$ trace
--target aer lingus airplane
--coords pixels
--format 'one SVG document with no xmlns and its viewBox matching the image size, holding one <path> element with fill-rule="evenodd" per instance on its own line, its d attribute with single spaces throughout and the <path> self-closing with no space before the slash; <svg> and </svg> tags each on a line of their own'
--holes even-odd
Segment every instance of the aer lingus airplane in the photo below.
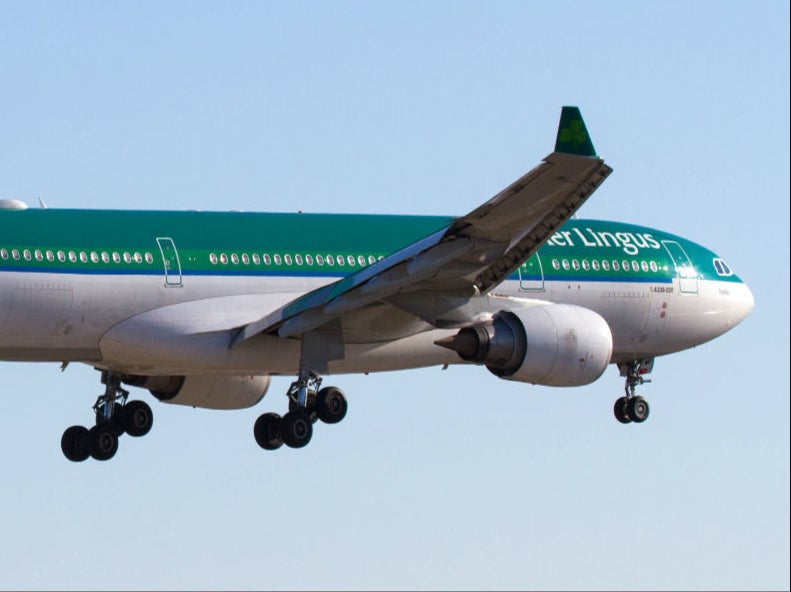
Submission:
<svg viewBox="0 0 791 592">
<path fill-rule="evenodd" d="M 598 379 L 609 364 L 616 364 L 625 378 L 625 394 L 616 400 L 614 414 L 620 423 L 643 422 L 649 415 L 648 403 L 634 392 L 652 369 L 654 358 L 693 347 L 725 333 L 748 315 L 755 303 L 751 292 L 719 255 L 687 239 L 650 228 L 623 223 L 577 219 L 572 216 L 612 171 L 596 154 L 578 108 L 563 107 L 554 151 L 532 170 L 485 203 L 461 217 L 137 211 L 89 211 L 28 208 L 10 199 L 0 206 L 0 360 L 80 362 L 100 369 L 105 392 L 97 398 L 92 427 L 72 426 L 61 439 L 64 456 L 73 461 L 110 459 L 117 451 L 119 435 L 142 436 L 152 428 L 152 409 L 142 401 L 129 399 L 125 384 L 145 388 L 163 402 L 217 409 L 239 409 L 257 404 L 267 392 L 272 375 L 297 376 L 288 391 L 288 413 L 260 415 L 253 429 L 256 442 L 264 449 L 305 446 L 311 440 L 314 422 L 337 423 L 346 415 L 347 399 L 337 387 L 321 387 L 322 376 L 465 363 L 483 365 L 500 379 L 560 387 L 586 385 Z"/>
</svg>

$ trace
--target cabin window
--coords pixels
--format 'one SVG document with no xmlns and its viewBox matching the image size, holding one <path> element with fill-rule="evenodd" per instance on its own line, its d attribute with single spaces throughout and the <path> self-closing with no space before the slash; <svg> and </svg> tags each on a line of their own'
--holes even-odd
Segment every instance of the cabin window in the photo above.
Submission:
<svg viewBox="0 0 791 592">
<path fill-rule="evenodd" d="M 600 269 L 600 264 L 598 260 L 592 260 L 592 269 L 595 271 L 599 271 Z"/>
<path fill-rule="evenodd" d="M 334 266 L 335 260 L 334 262 L 334 257 L 331 255 L 327 255 L 326 258 L 327 264 L 330 266 Z"/>
<path fill-rule="evenodd" d="M 53 252 L 54 251 L 48 250 L 46 252 L 46 256 L 47 260 L 51 262 L 54 261 L 55 256 Z"/>
<path fill-rule="evenodd" d="M 23 252 L 23 256 L 26 261 L 30 261 L 32 257 L 30 250 L 26 249 Z"/>
<path fill-rule="evenodd" d="M 345 266 L 345 260 L 343 256 L 342 255 L 338 255 L 336 259 L 338 265 L 341 266 Z"/>
<path fill-rule="evenodd" d="M 145 252 L 145 260 L 148 264 L 152 264 L 153 262 L 153 256 L 151 253 L 147 252 L 146 254 Z"/>
<path fill-rule="evenodd" d="M 44 257 L 42 251 L 38 249 L 37 248 L 34 252 L 34 256 L 37 261 L 42 261 Z"/>
<path fill-rule="evenodd" d="M 652 272 L 656 273 L 658 270 L 658 266 L 656 262 L 655 261 L 651 261 L 650 264 L 650 268 Z"/>
<path fill-rule="evenodd" d="M 589 260 L 584 260 L 583 259 L 582 264 L 583 269 L 587 271 L 590 270 L 590 263 L 587 261 Z"/>
<path fill-rule="evenodd" d="M 269 254 L 264 254 L 263 256 L 263 260 L 266 265 L 271 265 L 272 261 L 272 260 Z"/>
<path fill-rule="evenodd" d="M 105 252 L 102 252 L 101 257 L 102 261 L 105 263 L 109 263 L 110 261 L 110 257 L 109 253 Z"/>
<path fill-rule="evenodd" d="M 273 257 L 274 263 L 279 266 L 282 264 L 282 259 L 281 255 L 277 254 L 276 253 Z"/>
<path fill-rule="evenodd" d="M 94 252 L 91 252 L 90 254 L 90 258 L 93 263 L 98 263 L 99 259 L 99 257 L 98 253 Z"/>
<path fill-rule="evenodd" d="M 78 256 L 77 258 L 77 253 L 73 251 L 69 251 L 68 255 L 69 259 L 69 261 L 73 263 L 77 262 Z"/>
<path fill-rule="evenodd" d="M 260 258 L 258 254 L 253 254 L 252 259 L 252 260 L 255 265 L 260 265 Z"/>
<path fill-rule="evenodd" d="M 135 252 L 134 255 L 134 261 L 139 264 L 140 263 L 142 262 L 142 257 L 140 253 L 139 252 Z"/>
<path fill-rule="evenodd" d="M 210 253 L 209 258 L 211 264 L 217 264 L 218 260 L 217 255 L 214 253 Z"/>
<path fill-rule="evenodd" d="M 84 263 L 87 263 L 88 259 L 88 254 L 85 252 L 80 252 L 79 257 L 80 261 Z"/>
<path fill-rule="evenodd" d="M 121 257 L 120 253 L 116 252 L 113 252 L 112 254 L 112 258 L 114 263 L 120 263 L 121 261 Z"/>
<path fill-rule="evenodd" d="M 348 257 L 347 255 L 347 262 L 350 266 L 354 266 L 356 265 L 356 261 L 354 256 L 353 255 L 349 255 Z"/>
<path fill-rule="evenodd" d="M 612 269 L 617 272 L 618 271 L 620 271 L 620 265 L 618 261 L 617 260 L 613 260 L 612 263 Z"/>
<path fill-rule="evenodd" d="M 644 261 L 642 261 L 640 265 L 643 272 L 647 272 L 649 271 L 649 267 L 648 262 Z"/>
<path fill-rule="evenodd" d="M 572 266 L 574 270 L 580 270 L 580 264 L 578 260 L 574 259 L 572 262 Z"/>
<path fill-rule="evenodd" d="M 323 266 L 324 264 L 324 257 L 320 254 L 316 256 L 316 260 L 319 266 Z"/>
<path fill-rule="evenodd" d="M 66 260 L 66 254 L 63 252 L 65 251 L 58 251 L 57 254 L 58 260 L 61 262 L 65 262 Z"/>
<path fill-rule="evenodd" d="M 128 264 L 131 263 L 132 259 L 131 254 L 128 252 L 124 252 L 123 255 L 123 261 Z"/>
<path fill-rule="evenodd" d="M 368 263 L 371 265 L 375 263 L 376 262 L 376 258 L 372 255 L 371 254 L 368 258 Z"/>
<path fill-rule="evenodd" d="M 570 264 L 568 260 L 567 259 L 563 259 L 562 262 L 562 266 L 564 270 L 568 271 L 570 268 Z"/>
<path fill-rule="evenodd" d="M 292 266 L 292 256 L 289 254 L 285 254 L 284 257 L 285 264 L 290 266 L 291 264 Z"/>
<path fill-rule="evenodd" d="M 307 265 L 312 266 L 314 262 L 312 255 L 309 254 L 305 256 L 305 261 Z"/>
<path fill-rule="evenodd" d="M 558 259 L 553 259 L 552 262 L 552 266 L 555 270 L 559 270 L 560 268 L 560 263 Z"/>
<path fill-rule="evenodd" d="M 12 258 L 15 260 L 19 260 L 20 258 L 20 254 L 18 250 L 17 249 L 13 249 L 11 252 Z"/>
<path fill-rule="evenodd" d="M 603 260 L 602 263 L 602 269 L 605 271 L 609 271 L 610 269 L 610 262 L 607 260 Z"/>
<path fill-rule="evenodd" d="M 241 257 L 242 263 L 245 265 L 249 265 L 250 261 L 250 258 L 248 254 L 245 253 L 241 255 Z"/>
<path fill-rule="evenodd" d="M 2 257 L 2 259 L 7 260 L 9 256 L 9 253 L 7 249 L 3 248 L 4 249 L 0 249 L 0 257 Z"/>
<path fill-rule="evenodd" d="M 239 262 L 239 258 L 237 254 L 233 253 L 232 255 L 231 253 L 231 262 L 234 264 L 238 264 Z"/>
<path fill-rule="evenodd" d="M 225 265 L 226 264 L 228 263 L 228 258 L 227 254 L 223 253 L 221 253 L 220 256 L 220 262 Z"/>
<path fill-rule="evenodd" d="M 640 271 L 640 266 L 638 262 L 634 260 L 631 263 L 632 270 L 636 272 Z"/>
</svg>

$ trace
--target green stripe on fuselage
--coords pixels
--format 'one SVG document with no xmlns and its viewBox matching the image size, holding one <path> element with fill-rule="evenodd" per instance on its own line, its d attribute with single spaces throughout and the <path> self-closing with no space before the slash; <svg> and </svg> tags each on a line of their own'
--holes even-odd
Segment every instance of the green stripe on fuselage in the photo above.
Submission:
<svg viewBox="0 0 791 592">
<path fill-rule="evenodd" d="M 385 216 L 381 215 L 200 212 L 29 209 L 0 211 L 0 271 L 20 271 L 98 274 L 163 274 L 163 264 L 156 238 L 171 238 L 177 249 L 183 275 L 308 275 L 343 276 L 359 269 L 361 255 L 367 262 L 398 250 L 453 223 L 453 218 L 434 216 Z M 688 240 L 649 228 L 621 223 L 587 220 L 571 220 L 539 250 L 545 280 L 583 280 L 666 281 L 675 274 L 672 260 L 661 241 L 676 241 L 691 258 L 699 279 L 740 281 L 737 276 L 719 276 L 712 264 L 716 254 Z M 667 269 L 665 274 L 652 271 L 650 262 Z M 64 252 L 66 262 L 56 258 L 59 251 Z M 343 256 L 344 266 L 337 265 L 337 257 Z M 612 261 L 618 261 L 619 271 L 614 271 Z M 628 261 L 629 271 L 623 270 L 623 261 Z M 327 256 L 333 257 L 334 265 L 328 265 Z M 603 261 L 608 261 L 610 270 L 604 269 Z M 354 265 L 349 264 L 348 257 L 354 257 Z M 73 252 L 76 262 L 67 258 Z M 638 271 L 631 268 L 636 260 Z M 318 256 L 325 261 L 319 266 Z"/>
</svg>

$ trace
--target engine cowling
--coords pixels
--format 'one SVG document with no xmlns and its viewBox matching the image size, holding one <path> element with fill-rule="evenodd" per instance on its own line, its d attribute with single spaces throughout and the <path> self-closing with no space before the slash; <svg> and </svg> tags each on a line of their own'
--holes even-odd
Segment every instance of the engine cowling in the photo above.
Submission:
<svg viewBox="0 0 791 592">
<path fill-rule="evenodd" d="M 588 384 L 599 378 L 610 362 L 613 346 L 611 330 L 605 320 L 598 313 L 586 308 L 572 305 L 550 304 L 498 312 L 490 323 L 462 329 L 457 335 L 438 341 L 437 344 L 457 351 L 463 360 L 485 365 L 495 375 L 504 379 L 549 386 L 579 386 Z"/>
<path fill-rule="evenodd" d="M 250 407 L 258 403 L 265 396 L 270 384 L 270 376 L 262 376 L 187 375 L 189 376 L 136 376 L 124 378 L 124 383 L 148 389 L 159 400 L 167 403 L 212 409 L 240 409 Z"/>
</svg>

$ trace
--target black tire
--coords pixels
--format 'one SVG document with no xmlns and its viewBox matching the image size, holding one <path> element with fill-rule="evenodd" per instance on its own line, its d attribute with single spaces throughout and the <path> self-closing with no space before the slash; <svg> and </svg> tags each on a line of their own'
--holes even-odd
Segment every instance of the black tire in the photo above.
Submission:
<svg viewBox="0 0 791 592">
<path fill-rule="evenodd" d="M 629 401 L 626 396 L 618 398 L 614 405 L 613 409 L 615 417 L 619 422 L 623 424 L 629 424 L 632 420 L 629 411 Z"/>
<path fill-rule="evenodd" d="M 82 426 L 71 426 L 64 431 L 61 440 L 61 448 L 64 455 L 67 459 L 73 462 L 81 462 L 86 460 L 90 455 L 90 441 L 89 430 Z"/>
<path fill-rule="evenodd" d="M 136 437 L 140 437 L 145 435 L 151 430 L 153 423 L 153 413 L 149 405 L 142 401 L 138 400 L 129 401 L 123 408 L 122 424 L 127 433 L 131 436 Z"/>
<path fill-rule="evenodd" d="M 642 397 L 637 396 L 631 399 L 628 405 L 628 413 L 634 423 L 642 423 L 647 419 L 650 413 L 650 408 L 647 401 Z"/>
<path fill-rule="evenodd" d="M 280 427 L 280 431 L 283 442 L 288 446 L 292 448 L 301 448 L 307 445 L 311 440 L 313 431 L 312 422 L 310 418 L 310 414 L 304 411 L 294 411 L 286 414 L 282 419 Z"/>
<path fill-rule="evenodd" d="M 256 420 L 254 427 L 254 436 L 256 441 L 260 447 L 266 450 L 275 450 L 282 446 L 283 440 L 281 436 L 281 429 L 282 419 L 278 413 L 265 413 Z"/>
<path fill-rule="evenodd" d="M 116 454 L 118 447 L 118 436 L 114 427 L 105 422 L 92 428 L 89 433 L 90 449 L 90 454 L 95 460 L 104 461 L 108 460 Z"/>
<path fill-rule="evenodd" d="M 120 402 L 115 402 L 113 409 L 112 417 L 109 422 L 115 429 L 119 437 L 125 433 L 124 419 L 125 415 L 124 411 L 124 407 Z M 101 409 L 95 413 L 95 425 L 98 425 L 102 423 L 108 423 L 103 414 L 103 410 Z"/>
<path fill-rule="evenodd" d="M 334 424 L 339 422 L 344 419 L 348 409 L 348 402 L 343 392 L 339 389 L 335 387 L 328 387 L 319 391 L 316 402 L 316 406 L 319 418 L 325 423 L 330 424 Z"/>
</svg>

